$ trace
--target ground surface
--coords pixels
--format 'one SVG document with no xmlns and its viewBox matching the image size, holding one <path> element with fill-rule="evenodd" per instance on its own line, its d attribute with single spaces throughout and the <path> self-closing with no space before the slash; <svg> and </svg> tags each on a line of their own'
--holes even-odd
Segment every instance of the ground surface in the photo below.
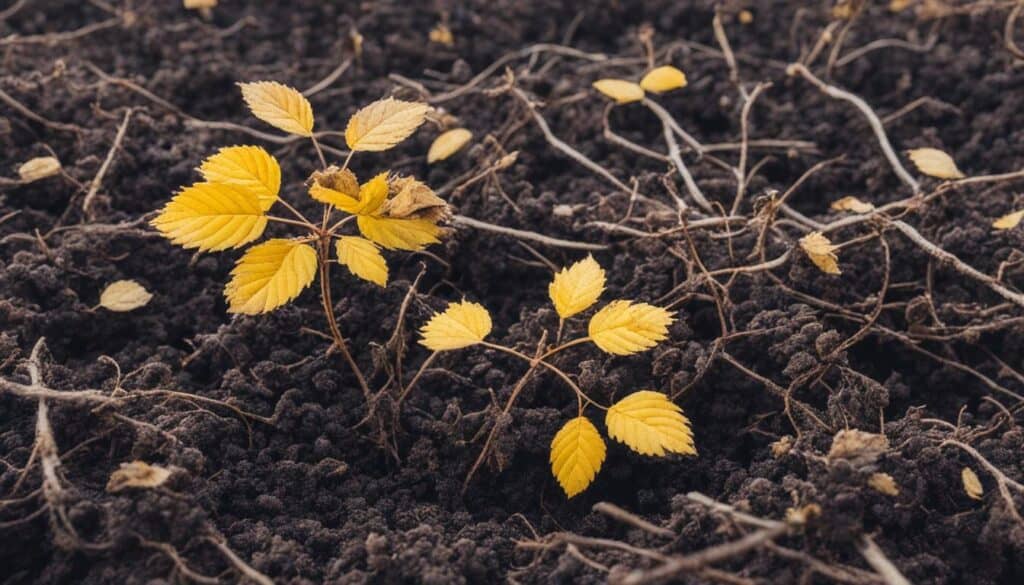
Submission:
<svg viewBox="0 0 1024 585">
<path fill-rule="evenodd" d="M 934 21 L 872 5 L 848 28 L 826 6 L 792 2 L 752 2 L 752 23 L 740 24 L 737 5 L 725 5 L 721 17 L 746 91 L 771 80 L 749 111 L 749 139 L 788 141 L 779 148 L 750 147 L 746 193 L 731 234 L 722 223 L 683 232 L 670 189 L 689 202 L 689 221 L 723 215 L 735 201 L 737 148 L 682 156 L 714 211 L 697 208 L 672 164 L 616 145 L 601 132 L 607 101 L 589 83 L 603 76 L 638 78 L 647 66 L 640 32 L 650 24 L 657 63 L 673 63 L 688 73 L 690 87 L 657 99 L 684 129 L 705 145 L 740 142 L 743 103 L 713 32 L 714 3 L 688 1 L 583 3 L 506 0 L 467 3 L 222 1 L 209 22 L 175 2 L 15 1 L 0 24 L 0 173 L 0 377 L 27 384 L 30 350 L 45 336 L 38 360 L 47 387 L 124 396 L 162 388 L 200 397 L 145 395 L 110 406 L 56 398 L 47 401 L 58 453 L 60 494 L 47 489 L 33 450 L 40 407 L 35 400 L 0 392 L 0 580 L 6 583 L 135 583 L 241 577 L 230 553 L 274 582 L 599 582 L 661 564 L 660 556 L 689 554 L 760 531 L 685 498 L 693 490 L 770 520 L 811 505 L 811 518 L 768 544 L 715 563 L 719 574 L 690 566 L 680 579 L 768 583 L 881 582 L 878 556 L 859 554 L 867 534 L 906 578 L 915 583 L 1020 583 L 1024 577 L 1024 524 L 1010 502 L 1024 503 L 1014 479 L 1024 480 L 1019 406 L 1024 390 L 1021 307 L 993 290 L 1020 285 L 1021 231 L 993 231 L 991 221 L 1024 205 L 1019 177 L 947 186 L 917 173 L 901 151 L 928 145 L 949 152 L 974 177 L 1024 169 L 1024 70 L 1003 43 L 1010 2 L 961 10 Z M 287 198 L 310 211 L 301 183 L 317 162 L 307 143 L 273 143 L 195 120 L 231 122 L 271 132 L 247 116 L 234 83 L 267 78 L 310 89 L 352 56 L 352 27 L 363 36 L 361 57 L 311 99 L 322 127 L 338 130 L 357 107 L 386 94 L 427 99 L 475 133 L 474 145 L 445 163 L 428 167 L 422 157 L 438 129 L 428 126 L 394 152 L 359 160 L 364 175 L 389 167 L 422 177 L 467 217 L 579 242 L 611 245 L 594 255 L 610 274 L 607 298 L 632 298 L 672 306 L 678 319 L 667 342 L 640 356 L 615 359 L 586 346 L 557 358 L 585 390 L 605 399 L 646 387 L 672 393 L 693 422 L 699 457 L 653 460 L 611 444 L 604 469 L 586 493 L 567 501 L 547 468 L 549 439 L 576 406 L 553 375 L 534 378 L 513 408 L 490 459 L 463 491 L 463 481 L 524 365 L 496 352 L 472 349 L 441 356 L 394 420 L 385 399 L 374 422 L 356 428 L 367 412 L 362 394 L 339 355 L 325 355 L 322 313 L 314 290 L 272 315 L 231 319 L 220 292 L 237 253 L 194 257 L 160 238 L 144 222 L 220 145 L 262 143 L 282 159 Z M 494 339 L 529 352 L 558 321 L 546 298 L 550 269 L 518 239 L 461 227 L 433 255 L 396 256 L 387 291 L 335 273 L 339 322 L 375 389 L 384 385 L 396 352 L 391 336 L 409 345 L 402 366 L 406 380 L 425 357 L 413 334 L 432 312 L 464 296 L 484 303 L 495 317 Z M 841 277 L 822 274 L 796 246 L 809 227 L 852 216 L 828 210 L 831 201 L 850 194 L 879 206 L 914 195 L 885 158 L 865 117 L 850 103 L 829 98 L 802 77 L 786 77 L 785 64 L 806 58 L 827 26 L 843 44 L 829 68 L 831 43 L 809 63 L 814 76 L 861 95 L 882 118 L 901 162 L 922 185 L 918 199 L 827 233 L 840 249 Z M 626 218 L 630 194 L 552 148 L 503 75 L 505 64 L 556 135 L 642 195 L 621 227 L 664 235 L 646 238 L 608 225 Z M 635 103 L 609 113 L 613 131 L 664 156 L 666 148 L 659 119 Z M 162 488 L 107 493 L 107 479 L 120 463 L 138 459 L 174 470 Z M 135 278 L 156 295 L 148 307 L 123 315 L 92 309 L 107 282 Z M 886 435 L 888 445 L 878 457 L 826 458 L 836 432 L 848 428 Z M 20 162 L 53 153 L 67 174 L 24 185 L 14 181 Z M 486 78 L 443 100 L 501 57 L 536 43 L 568 44 L 586 55 L 541 51 L 511 57 Z M 982 273 L 971 275 L 931 256 L 890 221 L 898 217 L 924 238 Z M 672 531 L 654 535 L 591 509 L 609 501 Z M 86 211 L 82 205 L 128 108 L 134 108 L 124 138 Z M 525 240 L 540 257 L 561 267 L 586 253 Z M 979 501 L 966 496 L 960 480 L 963 467 L 975 469 L 985 490 Z M 513 150 L 516 164 L 465 187 L 465 182 Z M 444 14 L 455 37 L 451 48 L 426 39 Z M 874 473 L 889 473 L 900 491 L 892 497 L 867 486 Z M 580 540 L 579 536 L 610 539 L 651 550 L 646 556 Z M 786 196 L 784 209 L 772 204 L 815 164 L 839 156 Z M 426 269 L 401 323 L 398 309 L 423 265 Z M 893 37 L 902 42 L 858 55 L 857 48 Z M 782 257 L 783 261 L 744 274 L 728 270 Z M 718 282 L 712 287 L 695 260 L 694 250 Z"/>
</svg>

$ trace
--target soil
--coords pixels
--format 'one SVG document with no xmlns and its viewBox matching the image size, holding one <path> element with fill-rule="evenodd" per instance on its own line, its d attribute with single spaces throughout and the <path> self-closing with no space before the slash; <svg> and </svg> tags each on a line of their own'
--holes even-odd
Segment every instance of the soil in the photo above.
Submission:
<svg viewBox="0 0 1024 585">
<path fill-rule="evenodd" d="M 790 208 L 821 224 L 846 217 L 828 204 L 848 194 L 880 206 L 912 195 L 888 164 L 865 117 L 848 102 L 831 99 L 784 68 L 807 54 L 833 19 L 828 3 L 627 0 L 585 3 L 503 0 L 463 2 L 220 2 L 208 20 L 175 1 L 7 2 L 0 28 L 0 148 L 0 377 L 28 384 L 28 356 L 39 340 L 44 384 L 58 391 L 96 390 L 113 397 L 161 388 L 185 394 L 125 401 L 115 408 L 63 399 L 47 399 L 59 457 L 60 494 L 44 491 L 36 444 L 38 401 L 0 391 L 0 580 L 4 583 L 152 583 L 250 579 L 218 545 L 276 583 L 599 583 L 660 565 L 657 555 L 683 555 L 741 538 L 755 530 L 686 497 L 693 490 L 768 520 L 811 505 L 810 517 L 767 545 L 676 576 L 687 582 L 882 583 L 884 577 L 858 552 L 866 534 L 910 583 L 1024 583 L 1024 494 L 1011 485 L 1001 496 L 998 477 L 1024 481 L 1024 430 L 1018 427 L 1024 383 L 1022 308 L 947 262 L 936 261 L 887 222 L 897 216 L 940 248 L 1012 290 L 1021 285 L 1022 230 L 993 231 L 991 221 L 1024 205 L 1019 178 L 945 187 L 917 173 L 901 151 L 925 146 L 943 149 L 971 177 L 1024 169 L 1024 66 L 1004 47 L 1003 30 L 1012 2 L 964 4 L 937 20 L 871 2 L 851 25 L 834 24 L 840 57 L 881 38 L 902 41 L 826 67 L 832 42 L 809 68 L 822 79 L 860 95 L 886 121 L 885 132 L 928 196 L 894 214 L 835 230 L 842 276 L 823 275 L 796 245 L 807 227 L 778 213 L 767 232 L 764 260 L 791 255 L 771 269 L 701 281 L 693 250 L 709 271 L 758 264 L 757 241 L 772 202 L 815 164 L 839 156 L 787 195 Z M 338 130 L 355 109 L 384 95 L 427 99 L 462 86 L 500 57 L 539 43 L 565 44 L 605 60 L 544 52 L 508 59 L 508 69 L 558 137 L 642 194 L 624 226 L 663 236 L 640 238 L 594 224 L 621 222 L 631 196 L 553 148 L 503 78 L 504 67 L 438 107 L 475 133 L 473 145 L 446 162 L 428 166 L 423 156 L 439 129 L 429 125 L 392 152 L 360 156 L 355 169 L 367 176 L 386 167 L 423 178 L 467 217 L 572 241 L 609 245 L 594 255 L 609 273 L 605 299 L 626 298 L 673 306 L 677 319 L 666 342 L 634 357 L 611 357 L 588 345 L 567 351 L 556 360 L 584 390 L 605 401 L 645 387 L 671 393 L 692 421 L 700 456 L 652 459 L 610 442 L 604 468 L 586 492 L 568 501 L 550 474 L 547 447 L 576 404 L 554 375 L 533 377 L 507 418 L 497 414 L 525 369 L 520 361 L 477 347 L 441 355 L 400 410 L 384 399 L 368 425 L 365 397 L 339 354 L 326 354 L 323 314 L 314 289 L 268 316 L 230 317 L 221 292 L 238 252 L 194 256 L 166 242 L 145 223 L 208 155 L 229 144 L 264 144 L 282 161 L 286 197 L 307 213 L 317 212 L 301 183 L 317 163 L 308 142 L 272 143 L 239 131 L 196 125 L 188 117 L 271 130 L 248 117 L 234 83 L 268 78 L 308 89 L 353 55 L 352 29 L 362 34 L 361 54 L 339 78 L 311 97 L 320 127 Z M 372 388 L 385 386 L 401 345 L 400 373 L 407 381 L 429 354 L 415 343 L 415 329 L 449 301 L 467 298 L 486 304 L 494 319 L 493 340 L 528 352 L 559 323 L 546 295 L 551 269 L 580 259 L 585 252 L 461 227 L 427 254 L 392 254 L 390 287 L 383 290 L 335 271 L 336 312 Z M 589 88 L 598 77 L 638 77 L 647 66 L 640 36 L 649 26 L 658 60 L 685 70 L 690 86 L 655 98 L 701 144 L 740 142 L 743 101 L 711 27 L 717 4 L 746 90 L 770 80 L 748 115 L 751 140 L 813 141 L 814 147 L 750 148 L 743 225 L 682 232 L 669 188 L 688 196 L 671 164 L 626 149 L 602 136 L 606 99 Z M 728 211 L 736 191 L 737 149 L 683 157 L 707 197 Z M 658 118 L 636 103 L 609 112 L 616 133 L 658 152 L 667 152 Z M 107 492 L 109 474 L 133 459 L 165 466 L 172 476 L 159 488 Z M 148 306 L 126 314 L 94 309 L 106 283 L 133 278 L 155 294 Z M 878 457 L 828 458 L 835 434 L 844 428 L 884 434 L 889 444 Z M 20 162 L 50 154 L 62 161 L 64 174 L 30 183 L 16 182 Z M 668 538 L 637 529 L 592 508 L 608 501 L 672 532 Z M 111 147 L 127 108 L 133 108 L 127 130 L 86 214 L 82 202 Z M 597 545 L 565 546 L 565 534 L 613 540 L 658 553 L 653 556 Z M 487 464 L 462 486 L 492 424 L 503 426 Z M 513 150 L 518 160 L 487 180 L 464 183 Z M 972 500 L 961 485 L 964 466 L 977 472 L 986 493 Z M 874 473 L 889 473 L 900 491 L 893 497 L 867 486 Z M 428 32 L 444 18 L 454 35 L 452 47 L 428 41 Z M 147 90 L 176 109 L 97 74 L 97 69 Z M 565 334 L 585 334 L 585 320 L 576 320 Z M 817 423 L 792 404 L 816 410 Z M 693 207 L 690 221 L 711 215 Z"/>
</svg>

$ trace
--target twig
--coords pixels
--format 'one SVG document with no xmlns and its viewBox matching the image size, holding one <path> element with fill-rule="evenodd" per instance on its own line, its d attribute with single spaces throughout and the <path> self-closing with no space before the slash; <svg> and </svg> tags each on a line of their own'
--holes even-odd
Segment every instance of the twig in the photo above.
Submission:
<svg viewBox="0 0 1024 585">
<path fill-rule="evenodd" d="M 597 251 L 609 249 L 608 245 L 585 243 L 555 238 L 534 232 L 501 226 L 460 215 L 455 215 L 451 220 L 454 225 L 487 231 L 513 237 L 518 239 L 532 241 L 548 246 L 582 250 Z"/>
<path fill-rule="evenodd" d="M 83 131 L 79 126 L 52 121 L 37 114 L 22 104 L 4 91 L 0 89 L 0 101 L 4 102 L 13 109 L 29 119 L 52 129 L 79 134 Z"/>
<path fill-rule="evenodd" d="M 1008 15 L 1004 28 L 1004 42 L 1006 49 L 1019 59 L 1024 59 L 1024 51 L 1018 47 L 1015 41 L 1015 24 L 1016 20 L 1024 8 L 1024 2 L 1019 2 Z"/>
<path fill-rule="evenodd" d="M 245 577 L 261 585 L 274 585 L 274 581 L 264 574 L 258 571 L 244 561 L 232 550 L 227 546 L 222 537 L 211 537 L 207 539 L 214 544 L 220 551 L 236 568 Z"/>
<path fill-rule="evenodd" d="M 887 558 L 883 552 L 869 535 L 863 535 L 857 548 L 865 560 L 883 579 L 889 585 L 911 585 L 909 580 L 906 579 L 895 565 Z"/>
<path fill-rule="evenodd" d="M 103 179 L 113 160 L 115 154 L 119 148 L 124 137 L 131 117 L 133 112 L 132 108 L 128 108 L 125 112 L 122 122 L 117 131 L 113 144 L 107 154 L 105 159 L 96 175 L 91 182 L 88 190 L 82 203 L 82 209 L 87 218 L 92 219 L 91 206 L 94 198 L 98 191 Z"/>
<path fill-rule="evenodd" d="M 349 57 L 343 61 L 323 79 L 301 93 L 308 98 L 320 92 L 328 87 L 342 75 L 350 66 L 353 58 Z"/>
<path fill-rule="evenodd" d="M 645 531 L 655 535 L 667 538 L 671 538 L 675 536 L 675 532 L 666 528 L 656 525 L 609 502 L 599 502 L 593 506 L 592 510 L 606 515 L 614 519 Z"/>
</svg>

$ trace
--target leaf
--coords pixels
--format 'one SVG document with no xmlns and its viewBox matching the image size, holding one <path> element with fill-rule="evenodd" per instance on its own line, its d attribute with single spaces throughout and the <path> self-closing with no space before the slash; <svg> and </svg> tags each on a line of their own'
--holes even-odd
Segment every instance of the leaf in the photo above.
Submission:
<svg viewBox="0 0 1024 585">
<path fill-rule="evenodd" d="M 268 221 L 259 198 L 253 193 L 232 185 L 213 183 L 198 183 L 184 189 L 169 202 L 151 224 L 173 242 L 187 248 L 197 248 L 201 251 L 217 251 L 241 246 L 254 240 L 262 235 Z"/>
<path fill-rule="evenodd" d="M 122 463 L 119 468 L 112 473 L 106 487 L 106 492 L 115 493 L 132 487 L 139 488 L 153 488 L 162 485 L 171 476 L 171 471 L 163 467 L 137 460 L 129 463 Z"/>
<path fill-rule="evenodd" d="M 119 280 L 108 285 L 101 293 L 99 303 L 102 307 L 114 312 L 127 312 L 145 306 L 154 297 L 142 285 L 132 280 Z"/>
<path fill-rule="evenodd" d="M 461 349 L 481 342 L 490 332 L 492 328 L 491 318 L 487 310 L 479 304 L 466 301 L 450 303 L 444 312 L 434 315 L 420 330 L 421 337 L 420 344 L 434 351 Z"/>
<path fill-rule="evenodd" d="M 472 132 L 463 128 L 458 128 L 447 131 L 438 136 L 433 142 L 428 150 L 427 159 L 428 164 L 430 164 L 447 159 L 464 147 L 472 138 Z"/>
<path fill-rule="evenodd" d="M 623 443 L 640 454 L 658 456 L 664 456 L 668 453 L 692 455 L 697 454 L 689 421 L 680 407 L 672 402 L 665 394 L 647 390 L 642 390 L 629 395 L 610 407 L 606 414 L 606 425 L 611 438 Z"/>
<path fill-rule="evenodd" d="M 642 100 L 645 94 L 643 88 L 636 83 L 620 79 L 601 79 L 592 84 L 599 92 L 621 104 L 625 104 Z"/>
<path fill-rule="evenodd" d="M 898 486 L 892 476 L 886 473 L 873 473 L 868 480 L 869 487 L 885 495 L 895 497 L 899 495 L 900 491 Z"/>
<path fill-rule="evenodd" d="M 669 312 L 664 309 L 644 303 L 636 303 L 626 300 L 617 300 L 609 304 L 596 313 L 589 322 L 588 333 L 593 342 L 603 351 L 617 355 L 627 355 L 653 348 L 658 342 L 667 338 L 667 328 L 674 320 Z"/>
<path fill-rule="evenodd" d="M 812 232 L 799 240 L 800 245 L 811 260 L 821 271 L 827 274 L 838 275 L 842 273 L 838 265 L 838 258 L 834 251 L 838 248 L 831 244 L 830 240 L 820 232 Z"/>
<path fill-rule="evenodd" d="M 21 164 L 17 171 L 21 180 L 26 183 L 32 182 L 57 175 L 61 172 L 62 166 L 59 160 L 51 156 L 46 157 L 39 157 L 33 158 Z"/>
<path fill-rule="evenodd" d="M 341 171 L 334 166 L 325 171 L 314 173 L 313 183 L 310 187 L 309 194 L 315 200 L 332 205 L 341 210 L 354 215 L 369 215 L 377 213 L 385 201 L 389 192 L 388 172 L 381 173 L 360 186 L 356 181 L 355 175 L 346 169 Z"/>
<path fill-rule="evenodd" d="M 345 138 L 349 148 L 355 151 L 383 151 L 391 148 L 411 135 L 424 121 L 430 106 L 424 103 L 403 101 L 392 98 L 386 98 L 372 103 L 356 112 L 350 119 L 345 131 Z"/>
<path fill-rule="evenodd" d="M 1015 228 L 1024 218 L 1024 210 L 1020 210 L 1003 216 L 993 222 L 992 227 L 1001 230 L 1006 230 Z"/>
<path fill-rule="evenodd" d="M 977 474 L 970 467 L 963 467 L 961 474 L 962 483 L 965 493 L 972 499 L 977 500 L 981 500 L 984 493 L 984 489 Z"/>
<path fill-rule="evenodd" d="M 184 8 L 193 10 L 208 9 L 216 7 L 218 3 L 218 0 L 183 0 Z"/>
<path fill-rule="evenodd" d="M 336 250 L 339 262 L 348 268 L 352 273 L 358 277 L 386 288 L 388 276 L 388 267 L 384 258 L 376 244 L 358 236 L 341 236 L 336 243 Z"/>
<path fill-rule="evenodd" d="M 393 197 L 385 202 L 381 209 L 381 215 L 393 218 L 406 219 L 426 219 L 435 223 L 448 218 L 450 210 L 446 202 L 435 194 L 431 188 L 413 177 L 395 177 L 390 182 L 391 191 L 395 193 Z"/>
<path fill-rule="evenodd" d="M 640 80 L 640 87 L 644 90 L 656 93 L 662 93 L 687 86 L 687 80 L 685 74 L 680 70 L 672 66 L 661 66 L 650 71 Z"/>
<path fill-rule="evenodd" d="M 552 440 L 550 452 L 550 461 L 553 474 L 569 499 L 587 489 L 599 471 L 606 456 L 606 446 L 596 427 L 585 417 L 581 416 L 569 421 L 561 428 Z"/>
<path fill-rule="evenodd" d="M 429 33 L 429 37 L 430 41 L 448 46 L 454 46 L 454 37 L 449 27 L 443 23 L 438 23 Z"/>
<path fill-rule="evenodd" d="M 249 83 L 239 83 L 244 100 L 254 116 L 271 125 L 286 132 L 307 137 L 312 136 L 314 121 L 312 107 L 306 98 L 294 88 L 272 81 L 260 81 Z"/>
<path fill-rule="evenodd" d="M 869 213 L 876 208 L 873 204 L 862 201 L 856 197 L 852 196 L 845 196 L 831 203 L 830 208 L 837 211 L 848 211 L 859 214 Z"/>
<path fill-rule="evenodd" d="M 553 281 L 549 284 L 549 295 L 561 319 L 566 319 L 585 310 L 595 303 L 604 290 L 605 282 L 605 272 L 590 255 L 555 274 Z"/>
<path fill-rule="evenodd" d="M 401 219 L 360 215 L 357 219 L 357 224 L 363 236 L 387 249 L 397 249 L 411 251 L 421 250 L 430 244 L 440 243 L 438 237 L 441 233 L 441 229 L 430 220 L 422 219 Z"/>
<path fill-rule="evenodd" d="M 266 313 L 292 300 L 313 281 L 317 268 L 317 253 L 312 247 L 297 240 L 281 239 L 272 239 L 251 248 L 239 259 L 231 273 L 232 278 L 225 288 L 225 295 L 229 304 L 228 312 L 243 314 Z"/>
<path fill-rule="evenodd" d="M 262 210 L 269 210 L 278 198 L 281 180 L 281 173 L 278 161 L 263 148 L 256 146 L 233 146 L 223 148 L 205 160 L 198 170 L 208 182 L 234 185 L 253 192 L 260 199 Z"/>
<path fill-rule="evenodd" d="M 954 160 L 946 153 L 940 150 L 932 148 L 920 148 L 908 151 L 908 155 L 919 171 L 926 175 L 942 179 L 960 179 L 966 176 L 958 169 Z"/>
</svg>

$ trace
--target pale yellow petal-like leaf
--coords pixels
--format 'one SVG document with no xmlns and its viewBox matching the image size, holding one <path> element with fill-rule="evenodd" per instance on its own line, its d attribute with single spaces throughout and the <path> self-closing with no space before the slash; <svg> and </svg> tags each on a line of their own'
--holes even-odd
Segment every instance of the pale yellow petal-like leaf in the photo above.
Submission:
<svg viewBox="0 0 1024 585">
<path fill-rule="evenodd" d="M 1005 215 L 994 221 L 992 225 L 994 229 L 1003 230 L 1014 229 L 1024 218 L 1024 210 L 1020 210 L 1015 212 Z"/>
<path fill-rule="evenodd" d="M 21 180 L 26 183 L 32 182 L 57 175 L 61 172 L 62 166 L 60 162 L 57 158 L 50 156 L 33 158 L 21 164 L 17 171 Z"/>
<path fill-rule="evenodd" d="M 852 196 L 845 196 L 831 203 L 830 208 L 837 211 L 847 211 L 859 214 L 869 213 L 875 209 L 873 204 L 862 201 L 856 197 Z"/>
<path fill-rule="evenodd" d="M 620 104 L 625 104 L 642 100 L 645 94 L 643 88 L 639 85 L 630 81 L 619 79 L 601 79 L 592 84 L 596 90 Z"/>
<path fill-rule="evenodd" d="M 314 124 L 312 107 L 306 98 L 294 88 L 272 81 L 260 81 L 249 83 L 239 83 L 244 100 L 254 116 L 273 126 L 286 132 L 302 136 L 312 136 Z"/>
<path fill-rule="evenodd" d="M 461 349 L 481 342 L 490 333 L 492 326 L 491 318 L 487 310 L 482 306 L 476 303 L 465 301 L 450 303 L 444 312 L 434 315 L 420 330 L 420 344 L 434 351 Z"/>
<path fill-rule="evenodd" d="M 684 73 L 675 67 L 671 66 L 662 66 L 654 69 L 647 73 L 640 81 L 640 87 L 644 90 L 656 93 L 664 93 L 673 90 L 685 87 L 687 84 L 687 79 Z"/>
<path fill-rule="evenodd" d="M 153 465 L 137 460 L 129 463 L 122 463 L 119 468 L 111 474 L 106 489 L 110 493 L 120 492 L 128 488 L 139 488 L 150 489 L 164 484 L 171 474 L 170 470 L 157 465 Z"/>
<path fill-rule="evenodd" d="M 665 394 L 647 390 L 642 390 L 629 395 L 610 407 L 606 414 L 606 425 L 611 438 L 623 443 L 640 454 L 658 456 L 664 456 L 668 453 L 691 455 L 697 454 L 689 421 L 680 407 L 673 403 Z"/>
<path fill-rule="evenodd" d="M 564 320 L 585 310 L 595 303 L 604 290 L 606 280 L 604 271 L 592 256 L 588 257 L 555 274 L 553 281 L 549 284 L 549 295 L 560 318 Z"/>
<path fill-rule="evenodd" d="M 885 495 L 895 497 L 899 495 L 900 491 L 899 487 L 892 476 L 886 473 L 873 473 L 868 480 L 869 487 Z"/>
<path fill-rule="evenodd" d="M 458 128 L 444 132 L 435 139 L 428 150 L 427 159 L 428 164 L 444 160 L 450 157 L 463 148 L 472 138 L 472 132 L 463 128 Z"/>
<path fill-rule="evenodd" d="M 313 281 L 317 270 L 318 260 L 316 251 L 309 245 L 296 240 L 282 239 L 271 239 L 249 249 L 238 261 L 232 272 L 232 278 L 225 288 L 225 295 L 229 304 L 228 311 L 232 313 L 255 314 L 268 312 L 292 300 Z"/>
<path fill-rule="evenodd" d="M 597 475 L 605 459 L 606 449 L 604 441 L 596 428 L 586 417 L 580 416 L 569 421 L 561 428 L 552 440 L 550 452 L 550 460 L 552 472 L 569 499 L 586 489 Z"/>
<path fill-rule="evenodd" d="M 842 274 L 838 264 L 838 258 L 835 252 L 837 247 L 831 244 L 830 240 L 820 232 L 812 232 L 799 240 L 800 246 L 816 266 L 822 271 L 828 274 L 837 275 Z"/>
<path fill-rule="evenodd" d="M 357 225 L 363 236 L 387 249 L 397 249 L 411 251 L 423 250 L 427 245 L 439 243 L 440 228 L 430 220 L 422 219 L 401 219 L 360 215 L 357 219 Z"/>
<path fill-rule="evenodd" d="M 977 474 L 970 467 L 964 467 L 961 472 L 961 476 L 963 488 L 968 497 L 977 500 L 981 500 L 984 493 L 984 489 Z"/>
<path fill-rule="evenodd" d="M 277 160 L 264 149 L 257 146 L 234 146 L 223 148 L 205 160 L 198 170 L 208 182 L 231 184 L 253 192 L 259 199 L 264 210 L 268 210 L 277 201 L 281 182 L 281 171 Z"/>
<path fill-rule="evenodd" d="M 336 250 L 339 262 L 348 268 L 352 273 L 358 277 L 383 287 L 387 285 L 388 273 L 388 267 L 384 258 L 376 244 L 359 236 L 341 236 L 336 243 Z"/>
<path fill-rule="evenodd" d="M 391 98 L 387 98 L 372 103 L 356 112 L 350 119 L 345 131 L 345 138 L 349 148 L 355 151 L 383 151 L 391 148 L 411 135 L 424 121 L 430 106 L 424 103 L 404 101 Z"/>
<path fill-rule="evenodd" d="M 184 8 L 194 10 L 211 9 L 217 6 L 219 0 L 183 0 Z"/>
<path fill-rule="evenodd" d="M 610 303 L 595 314 L 591 319 L 588 326 L 588 334 L 592 341 L 603 351 L 617 355 L 628 355 L 649 349 L 668 337 L 667 327 L 675 320 L 667 310 L 644 303 L 636 303 L 626 300 L 618 300 Z"/>
<path fill-rule="evenodd" d="M 175 243 L 187 248 L 197 248 L 201 251 L 217 251 L 241 246 L 254 240 L 262 234 L 268 221 L 259 199 L 255 193 L 229 184 L 211 183 L 198 183 L 184 189 L 169 202 L 151 224 Z"/>
<path fill-rule="evenodd" d="M 956 163 L 950 155 L 940 150 L 932 148 L 920 148 L 908 151 L 908 156 L 918 169 L 923 174 L 941 179 L 960 179 L 966 177 L 957 167 Z"/>
<path fill-rule="evenodd" d="M 109 310 L 117 312 L 127 312 L 145 306 L 154 297 L 141 285 L 133 280 L 119 280 L 108 285 L 102 292 L 100 296 L 100 306 Z"/>
</svg>

